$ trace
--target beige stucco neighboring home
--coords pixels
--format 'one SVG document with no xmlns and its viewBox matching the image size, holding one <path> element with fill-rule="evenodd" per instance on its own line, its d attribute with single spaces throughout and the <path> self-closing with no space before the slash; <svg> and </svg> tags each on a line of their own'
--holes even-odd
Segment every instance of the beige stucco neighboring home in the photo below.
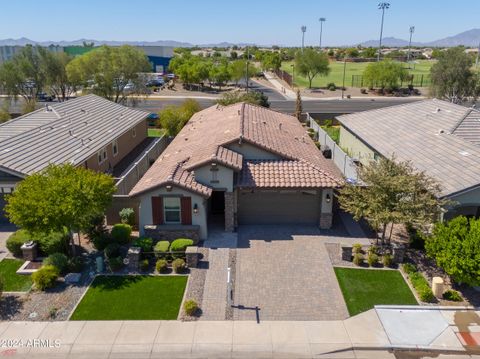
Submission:
<svg viewBox="0 0 480 359">
<path fill-rule="evenodd" d="M 328 229 L 332 223 L 333 190 L 342 184 L 342 176 L 332 162 L 324 158 L 298 120 L 294 117 L 261 107 L 244 103 L 239 103 L 225 107 L 216 105 L 195 114 L 129 194 L 140 201 L 140 230 L 142 234 L 158 238 L 174 238 L 184 236 L 196 239 L 207 239 L 209 228 L 215 227 L 228 232 L 234 231 L 240 224 L 312 224 Z"/>
<path fill-rule="evenodd" d="M 458 215 L 480 217 L 480 114 L 478 110 L 435 99 L 431 99 L 336 117 L 341 124 L 339 146 L 362 165 L 367 165 L 372 161 L 382 157 L 389 157 L 393 156 L 402 161 L 408 160 L 419 170 L 424 171 L 438 182 L 442 189 L 441 196 L 451 201 L 443 218 L 448 219 Z"/>
</svg>

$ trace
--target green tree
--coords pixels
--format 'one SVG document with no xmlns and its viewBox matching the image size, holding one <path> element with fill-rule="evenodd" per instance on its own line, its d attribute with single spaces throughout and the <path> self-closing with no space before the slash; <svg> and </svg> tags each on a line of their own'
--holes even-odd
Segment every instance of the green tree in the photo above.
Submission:
<svg viewBox="0 0 480 359">
<path fill-rule="evenodd" d="M 377 54 L 377 49 L 373 47 L 369 47 L 362 50 L 361 55 L 364 58 L 375 58 Z"/>
<path fill-rule="evenodd" d="M 75 92 L 76 86 L 68 77 L 67 72 L 67 65 L 73 58 L 64 52 L 56 53 L 58 52 L 51 52 L 45 49 L 40 52 L 42 69 L 45 75 L 45 83 L 48 87 L 51 93 L 55 95 L 60 101 L 64 101 Z"/>
<path fill-rule="evenodd" d="M 243 79 L 246 82 L 247 73 L 248 75 L 248 80 L 252 77 L 254 76 L 257 71 L 257 69 L 252 63 L 248 62 L 248 72 L 247 69 L 247 61 L 245 60 L 236 60 L 230 64 L 230 68 L 231 80 L 235 82 L 236 86 L 238 86 L 239 81 Z"/>
<path fill-rule="evenodd" d="M 346 56 L 349 58 L 355 58 L 359 57 L 360 54 L 358 49 L 356 48 L 348 48 L 346 51 Z"/>
<path fill-rule="evenodd" d="M 390 90 L 398 88 L 401 80 L 405 80 L 408 76 L 408 72 L 401 63 L 390 61 L 392 60 L 384 60 L 382 61 L 368 64 L 363 73 L 363 77 L 364 81 L 368 86 L 372 88 L 377 87 L 382 89 L 386 88 Z"/>
<path fill-rule="evenodd" d="M 176 136 L 189 120 L 195 113 L 201 110 L 201 108 L 198 102 L 192 99 L 187 99 L 180 105 L 169 105 L 164 107 L 159 113 L 159 118 L 158 122 L 160 126 L 166 130 L 167 135 L 172 136 Z"/>
<path fill-rule="evenodd" d="M 300 121 L 301 121 L 301 117 L 303 110 L 302 101 L 301 96 L 300 89 L 297 89 L 296 94 L 296 100 L 295 117 Z"/>
<path fill-rule="evenodd" d="M 226 106 L 237 103 L 242 102 L 253 104 L 268 108 L 270 104 L 266 95 L 260 92 L 252 91 L 247 93 L 243 92 L 227 92 L 216 102 L 222 106 Z"/>
<path fill-rule="evenodd" d="M 467 55 L 462 47 L 456 47 L 441 52 L 439 56 L 438 62 L 431 67 L 431 92 L 432 96 L 450 101 L 454 103 L 460 103 L 470 98 L 476 99 L 480 92 L 480 88 L 478 75 L 472 71 L 472 59 Z"/>
<path fill-rule="evenodd" d="M 295 65 L 298 72 L 300 74 L 307 77 L 309 82 L 309 88 L 311 88 L 313 79 L 318 75 L 323 75 L 325 76 L 329 74 L 330 70 L 328 58 L 326 54 L 322 52 L 320 53 L 311 48 L 307 48 L 302 52 L 298 51 L 295 57 Z"/>
<path fill-rule="evenodd" d="M 279 70 L 281 66 L 282 62 L 281 58 L 280 53 L 276 52 L 268 52 L 264 54 L 264 55 L 261 62 L 261 66 L 263 70 Z"/>
<path fill-rule="evenodd" d="M 214 83 L 218 85 L 220 89 L 222 85 L 228 82 L 232 78 L 229 63 L 225 58 L 224 58 L 219 61 L 215 61 L 210 68 L 208 77 L 211 83 Z"/>
<path fill-rule="evenodd" d="M 434 180 L 423 172 L 417 172 L 409 161 L 397 162 L 394 157 L 390 158 L 381 158 L 376 161 L 372 161 L 369 165 L 358 168 L 358 181 L 361 185 L 346 184 L 339 192 L 338 200 L 341 208 L 352 214 L 355 220 L 366 219 L 377 232 L 381 230 L 381 239 L 384 243 L 386 236 L 386 229 L 388 224 L 411 224 L 417 226 L 424 226 L 434 222 L 438 216 L 440 208 L 446 202 L 439 199 L 440 187 Z"/>
<path fill-rule="evenodd" d="M 231 51 L 230 53 L 230 57 L 232 60 L 236 60 L 238 57 L 238 53 L 235 51 Z"/>
<path fill-rule="evenodd" d="M 425 242 L 425 247 L 428 255 L 436 260 L 437 265 L 441 268 L 457 282 L 475 286 L 480 285 L 480 219 L 468 219 L 462 215 L 447 222 L 437 223 L 434 228 L 433 235 L 428 237 Z"/>
<path fill-rule="evenodd" d="M 49 165 L 44 171 L 30 175 L 18 184 L 13 194 L 7 196 L 5 210 L 11 222 L 31 233 L 69 232 L 73 247 L 73 233 L 83 231 L 89 227 L 92 220 L 105 212 L 112 200 L 113 195 L 116 189 L 113 178 L 109 175 L 68 164 L 62 165 Z"/>
<path fill-rule="evenodd" d="M 125 103 L 129 94 L 146 94 L 145 80 L 141 73 L 150 71 L 151 67 L 145 54 L 140 50 L 128 45 L 117 47 L 102 46 L 72 60 L 67 66 L 68 79 L 73 83 L 79 83 L 83 85 L 85 91 L 91 92 L 118 103 Z M 127 84 L 133 84 L 132 88 L 125 90 Z"/>
</svg>

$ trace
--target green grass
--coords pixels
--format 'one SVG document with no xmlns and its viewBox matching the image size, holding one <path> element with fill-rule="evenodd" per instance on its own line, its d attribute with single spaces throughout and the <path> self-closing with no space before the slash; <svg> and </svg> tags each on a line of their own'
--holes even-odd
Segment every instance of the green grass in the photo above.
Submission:
<svg viewBox="0 0 480 359">
<path fill-rule="evenodd" d="M 148 128 L 148 133 L 147 131 L 148 137 L 160 137 L 164 135 L 165 131 L 164 129 L 152 128 Z"/>
<path fill-rule="evenodd" d="M 173 320 L 177 319 L 187 281 L 187 276 L 97 276 L 73 314 L 71 320 Z"/>
<path fill-rule="evenodd" d="M 337 87 L 341 87 L 343 82 L 343 67 L 344 65 L 342 61 L 330 61 L 330 68 L 331 70 L 329 76 L 316 76 L 312 82 L 312 87 L 324 87 L 329 83 L 335 83 Z M 369 63 L 367 62 L 359 63 L 347 62 L 346 64 L 345 87 L 351 87 L 352 81 L 352 75 L 362 75 L 364 70 Z M 429 75 L 431 66 L 435 63 L 434 61 L 424 60 L 418 60 L 413 66 L 416 67 L 409 70 L 410 74 L 419 75 Z M 308 87 L 308 79 L 300 75 L 295 70 L 295 85 L 302 87 Z M 289 61 L 287 62 L 283 62 L 281 68 L 291 74 L 292 74 L 292 67 L 293 61 Z M 406 68 L 409 65 L 404 64 Z"/>
<path fill-rule="evenodd" d="M 0 276 L 3 280 L 4 288 L 3 286 L 3 291 L 12 291 L 17 292 L 27 291 L 32 286 L 31 275 L 20 275 L 15 272 L 21 267 L 24 262 L 23 260 L 13 259 L 5 259 L 0 262 Z"/>
<path fill-rule="evenodd" d="M 364 269 L 342 268 L 334 268 L 339 284 L 349 312 L 351 316 L 355 315 L 368 310 L 372 308 L 376 305 L 416 305 L 418 304 L 410 289 L 399 272 L 395 270 L 380 270 Z"/>
</svg>

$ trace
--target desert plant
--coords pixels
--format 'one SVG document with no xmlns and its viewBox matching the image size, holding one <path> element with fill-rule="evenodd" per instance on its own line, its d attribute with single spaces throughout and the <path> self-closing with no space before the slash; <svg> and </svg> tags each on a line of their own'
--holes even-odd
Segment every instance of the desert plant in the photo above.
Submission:
<svg viewBox="0 0 480 359">
<path fill-rule="evenodd" d="M 32 273 L 31 277 L 34 284 L 37 289 L 42 290 L 53 287 L 54 286 L 59 275 L 58 269 L 52 265 L 43 265 L 37 272 Z"/>
<path fill-rule="evenodd" d="M 77 256 L 69 259 L 68 264 L 68 270 L 71 272 L 77 273 L 82 272 L 84 265 L 83 257 Z"/>
<path fill-rule="evenodd" d="M 382 259 L 382 262 L 385 267 L 391 267 L 393 263 L 393 258 L 391 254 L 385 254 Z"/>
<path fill-rule="evenodd" d="M 168 269 L 167 265 L 167 261 L 164 259 L 158 259 L 155 266 L 158 273 L 166 273 Z"/>
<path fill-rule="evenodd" d="M 133 226 L 135 223 L 135 213 L 133 208 L 124 208 L 119 212 L 120 220 L 121 218 L 121 223 L 131 225 L 129 226 Z"/>
<path fill-rule="evenodd" d="M 360 243 L 356 243 L 352 245 L 352 253 L 356 254 L 358 253 L 362 253 L 362 245 Z"/>
<path fill-rule="evenodd" d="M 132 246 L 142 248 L 142 251 L 145 252 L 151 252 L 152 250 L 153 242 L 152 238 L 142 237 L 135 239 L 132 244 Z"/>
<path fill-rule="evenodd" d="M 416 266 L 413 264 L 409 263 L 405 263 L 401 265 L 405 273 L 409 275 L 416 272 L 417 270 Z"/>
<path fill-rule="evenodd" d="M 459 302 L 463 301 L 463 299 L 459 292 L 451 289 L 446 291 L 442 294 L 443 299 L 451 301 Z"/>
<path fill-rule="evenodd" d="M 112 243 L 108 245 L 107 246 L 104 251 L 105 256 L 109 259 L 110 258 L 111 258 L 119 256 L 120 252 L 120 245 L 116 243 Z"/>
<path fill-rule="evenodd" d="M 337 87 L 335 84 L 336 83 L 328 83 L 326 87 L 327 87 L 328 90 L 332 91 L 336 91 Z"/>
<path fill-rule="evenodd" d="M 360 253 L 355 253 L 353 257 L 353 263 L 358 266 L 362 265 L 363 263 L 364 258 L 362 254 Z"/>
<path fill-rule="evenodd" d="M 186 264 L 184 260 L 180 258 L 176 258 L 178 259 L 173 260 L 172 265 L 173 271 L 176 273 L 182 273 L 184 272 L 186 268 Z"/>
<path fill-rule="evenodd" d="M 113 257 L 108 259 L 108 263 L 111 270 L 112 271 L 117 271 L 123 268 L 124 264 L 123 259 L 121 256 L 116 256 L 118 257 Z"/>
<path fill-rule="evenodd" d="M 130 242 L 130 238 L 132 230 L 132 227 L 128 224 L 121 223 L 119 224 L 115 224 L 112 229 L 111 232 L 111 236 L 114 241 L 120 244 L 127 244 Z"/>
<path fill-rule="evenodd" d="M 378 262 L 378 255 L 372 252 L 369 252 L 367 258 L 367 262 L 370 267 L 375 266 Z"/>
<path fill-rule="evenodd" d="M 170 243 L 167 241 L 158 241 L 154 248 L 155 256 L 158 258 L 163 258 L 165 257 L 165 253 L 168 252 L 169 246 L 170 248 Z"/>
<path fill-rule="evenodd" d="M 373 254 L 377 254 L 378 256 L 378 251 L 379 251 L 378 247 L 375 245 L 371 245 L 368 249 L 368 254 L 373 253 Z"/>
<path fill-rule="evenodd" d="M 422 274 L 418 272 L 414 272 L 410 274 L 409 273 L 409 278 L 419 297 L 423 302 L 432 302 L 435 298 L 435 297 L 430 287 L 428 282 Z"/>
<path fill-rule="evenodd" d="M 62 253 L 53 253 L 43 260 L 43 265 L 51 265 L 58 269 L 59 274 L 64 274 L 68 269 L 68 264 L 69 264 L 67 256 Z"/>
<path fill-rule="evenodd" d="M 194 316 L 197 312 L 199 308 L 199 307 L 196 301 L 192 299 L 185 301 L 184 306 L 183 305 L 186 314 L 189 316 Z"/>
</svg>

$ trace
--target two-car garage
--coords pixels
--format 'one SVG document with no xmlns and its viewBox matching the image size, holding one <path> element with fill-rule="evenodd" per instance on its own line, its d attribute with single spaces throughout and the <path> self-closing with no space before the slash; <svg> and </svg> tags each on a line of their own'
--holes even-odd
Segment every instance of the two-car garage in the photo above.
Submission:
<svg viewBox="0 0 480 359">
<path fill-rule="evenodd" d="M 237 200 L 237 216 L 239 225 L 246 224 L 299 224 L 318 225 L 320 216 L 321 200 L 320 191 L 312 190 L 266 190 L 239 190 Z"/>
</svg>

